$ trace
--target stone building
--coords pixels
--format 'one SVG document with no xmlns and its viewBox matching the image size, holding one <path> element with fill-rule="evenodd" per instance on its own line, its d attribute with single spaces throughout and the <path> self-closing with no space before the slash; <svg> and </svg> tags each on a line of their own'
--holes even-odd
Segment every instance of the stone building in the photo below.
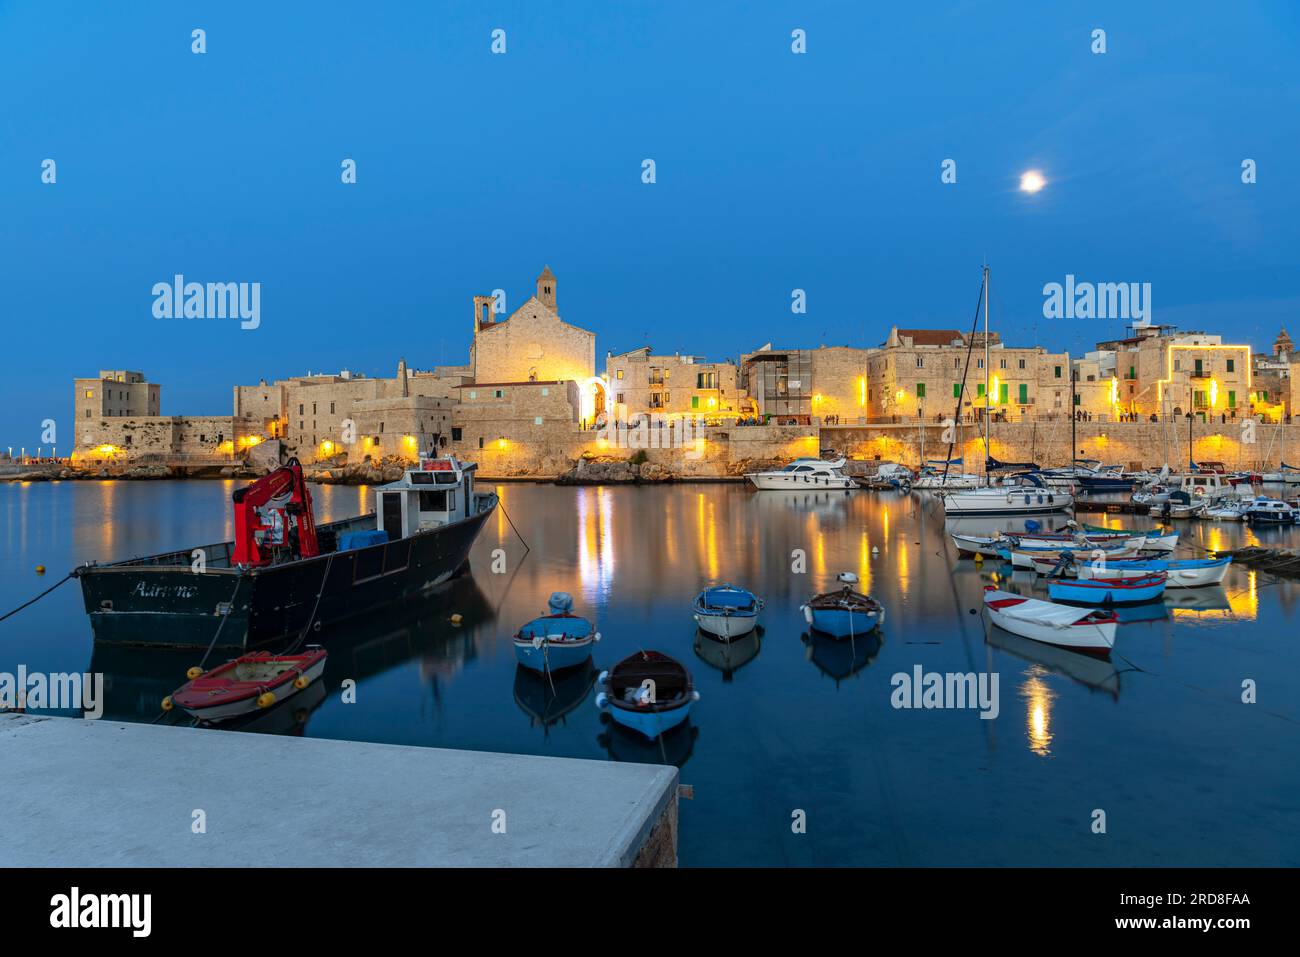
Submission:
<svg viewBox="0 0 1300 957">
<path fill-rule="evenodd" d="M 1112 385 L 1110 418 L 1128 415 L 1140 418 L 1182 416 L 1190 409 L 1202 418 L 1217 416 L 1225 419 L 1249 416 L 1254 412 L 1268 414 L 1270 402 L 1277 397 L 1259 397 L 1259 409 L 1255 409 L 1257 398 L 1252 392 L 1252 351 L 1250 346 L 1224 343 L 1221 336 L 1189 331 L 1185 332 L 1166 326 L 1134 326 L 1128 338 L 1098 343 L 1098 350 L 1115 352 L 1115 371 Z"/>
<path fill-rule="evenodd" d="M 967 335 L 955 329 L 924 330 L 892 328 L 887 341 L 870 355 L 868 366 L 867 420 L 918 419 L 938 421 L 953 417 L 960 396 L 962 421 L 978 419 L 986 407 L 1008 420 L 1069 414 L 1069 362 L 1066 354 L 1049 352 L 1041 346 L 1017 347 L 1004 345 L 998 333 L 989 333 L 987 371 L 983 334 Z"/>
<path fill-rule="evenodd" d="M 514 382 L 571 380 L 585 382 L 595 377 L 595 334 L 563 321 L 558 312 L 556 278 L 547 266 L 536 279 L 536 293 L 504 320 L 494 322 L 493 309 L 494 299 L 489 296 L 474 296 L 474 325 L 470 359 L 471 375 L 475 382 Z"/>
<path fill-rule="evenodd" d="M 101 370 L 97 378 L 74 379 L 74 414 L 78 424 L 94 419 L 129 416 L 160 416 L 160 384 L 146 382 L 144 374 L 138 371 L 116 370 Z"/>
<path fill-rule="evenodd" d="M 812 350 L 776 350 L 768 343 L 759 349 L 741 357 L 740 370 L 740 384 L 749 400 L 754 413 L 765 421 L 775 420 L 779 422 L 810 424 L 813 412 Z"/>
<path fill-rule="evenodd" d="M 740 395 L 737 389 L 737 366 L 730 362 L 708 362 L 697 356 L 670 355 L 653 355 L 649 346 L 616 355 L 607 354 L 605 376 L 609 397 L 609 410 L 619 422 L 640 413 L 677 417 L 684 415 L 700 415 L 732 418 L 738 414 Z"/>
</svg>

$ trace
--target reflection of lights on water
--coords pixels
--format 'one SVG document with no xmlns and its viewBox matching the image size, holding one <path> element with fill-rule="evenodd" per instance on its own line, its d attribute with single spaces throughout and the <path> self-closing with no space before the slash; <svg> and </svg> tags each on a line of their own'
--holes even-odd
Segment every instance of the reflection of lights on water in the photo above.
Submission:
<svg viewBox="0 0 1300 957">
<path fill-rule="evenodd" d="M 860 544 L 859 566 L 860 591 L 866 594 L 870 594 L 871 584 L 870 551 L 869 534 L 864 530 L 861 535 Z"/>
<path fill-rule="evenodd" d="M 1026 672 L 1027 677 L 1019 692 L 1026 702 L 1026 728 L 1029 750 L 1041 756 L 1049 756 L 1052 737 L 1050 725 L 1052 705 L 1055 697 L 1054 693 L 1043 679 L 1047 672 L 1039 666 L 1035 666 Z"/>
<path fill-rule="evenodd" d="M 594 491 L 585 489 L 579 494 L 577 503 L 579 528 L 578 543 L 578 562 L 584 596 L 590 598 L 608 593 L 613 580 L 615 564 L 612 533 L 612 514 L 613 504 L 608 490 L 598 486 Z M 596 500 L 594 510 L 591 503 L 594 494 Z"/>
</svg>

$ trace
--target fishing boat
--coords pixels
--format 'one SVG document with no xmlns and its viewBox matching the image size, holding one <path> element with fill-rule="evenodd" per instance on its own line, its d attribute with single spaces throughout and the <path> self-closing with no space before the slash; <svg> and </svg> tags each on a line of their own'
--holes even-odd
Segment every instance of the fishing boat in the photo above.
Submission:
<svg viewBox="0 0 1300 957">
<path fill-rule="evenodd" d="M 1108 655 L 1114 643 L 1118 620 L 1115 612 L 1081 608 L 1030 598 L 999 590 L 993 585 L 987 585 L 984 594 L 984 608 L 992 623 L 1014 634 L 1052 645 L 1092 654 Z"/>
<path fill-rule="evenodd" d="M 1099 556 L 1106 561 L 1116 558 L 1124 558 L 1139 557 L 1139 552 L 1135 549 L 1122 546 L 1112 546 L 1090 544 L 1072 548 L 1046 549 L 1026 549 L 1015 547 L 1000 552 L 1000 557 L 1012 564 L 1013 568 L 1037 570 L 1040 560 L 1060 561 L 1062 557 L 1077 558 L 1084 560 L 1097 560 Z"/>
<path fill-rule="evenodd" d="M 1180 488 L 1174 488 L 1163 502 L 1154 502 L 1149 505 L 1148 514 L 1168 520 L 1179 519 L 1190 519 L 1198 516 L 1204 511 L 1211 500 L 1194 497 L 1188 492 Z"/>
<path fill-rule="evenodd" d="M 632 654 L 598 677 L 597 682 L 601 689 L 594 698 L 597 707 L 609 713 L 614 721 L 653 740 L 685 721 L 700 695 L 694 688 L 690 673 L 681 663 L 661 652 L 650 650 Z"/>
<path fill-rule="evenodd" d="M 1162 560 L 1107 558 L 1105 567 L 1108 572 L 1120 568 L 1151 572 L 1164 572 L 1167 576 L 1167 589 L 1193 588 L 1221 584 L 1233 559 L 1228 557 L 1206 559 Z"/>
<path fill-rule="evenodd" d="M 950 536 L 959 553 L 959 557 L 966 557 L 976 555 L 995 558 L 1000 557 L 1000 551 L 1011 547 L 1015 543 L 1006 535 L 1001 534 L 987 535 L 979 535 L 952 533 Z"/>
<path fill-rule="evenodd" d="M 1181 533 L 1158 528 L 1142 530 L 1110 529 L 1085 523 L 1082 527 L 1085 535 L 1089 537 L 1103 533 L 1109 533 L 1119 536 L 1128 536 L 1141 538 L 1135 545 L 1143 550 L 1164 551 L 1171 552 L 1175 549 Z"/>
<path fill-rule="evenodd" d="M 763 601 L 751 592 L 741 587 L 729 584 L 706 587 L 696 598 L 693 607 L 695 619 L 701 630 L 724 641 L 747 634 L 753 630 L 757 622 L 758 613 L 763 607 Z"/>
<path fill-rule="evenodd" d="M 1165 572 L 1151 572 L 1139 577 L 1082 577 L 1075 579 L 1054 578 L 1048 581 L 1049 598 L 1053 601 L 1100 605 L 1136 604 L 1154 601 L 1161 597 L 1165 591 L 1167 577 Z"/>
<path fill-rule="evenodd" d="M 1264 496 L 1260 496 L 1247 503 L 1242 515 L 1242 520 L 1253 525 L 1270 525 L 1295 524 L 1297 517 L 1297 511 L 1285 501 Z"/>
<path fill-rule="evenodd" d="M 745 477 L 757 490 L 782 490 L 824 488 L 849 490 L 857 487 L 857 483 L 842 471 L 847 461 L 843 458 L 833 461 L 801 457 L 780 470 L 746 473 Z"/>
<path fill-rule="evenodd" d="M 327 651 L 310 645 L 302 654 L 272 655 L 266 652 L 253 652 L 239 657 L 191 679 L 163 701 L 163 709 L 168 712 L 174 705 L 205 722 L 215 723 L 249 714 L 286 700 L 306 688 L 324 672 Z"/>
<path fill-rule="evenodd" d="M 1132 477 L 1126 475 L 1116 466 L 1096 468 L 1089 474 L 1081 474 L 1077 479 L 1079 486 L 1083 491 L 1092 492 L 1132 491 L 1135 481 Z"/>
<path fill-rule="evenodd" d="M 478 493 L 474 487 L 475 464 L 448 457 L 422 460 L 407 470 L 401 480 L 374 489 L 376 512 L 318 526 L 314 522 L 312 499 L 297 458 L 233 493 L 235 540 L 103 564 L 89 563 L 74 570 L 96 641 L 147 645 L 247 650 L 378 609 L 412 595 L 427 594 L 465 567 L 471 546 L 498 503 L 496 493 Z"/>
<path fill-rule="evenodd" d="M 518 663 L 536 672 L 554 672 L 582 665 L 590 658 L 593 645 L 601 638 L 590 620 L 572 614 L 573 602 L 572 596 L 564 592 L 554 592 L 548 600 L 548 614 L 533 619 L 521 627 L 513 637 L 514 650 Z"/>
<path fill-rule="evenodd" d="M 1042 514 L 1067 510 L 1073 505 L 1073 495 L 1064 490 L 1049 488 L 1036 473 L 1022 473 L 1003 480 L 1002 484 L 945 494 L 942 499 L 945 512 L 949 516 L 978 515 Z"/>
<path fill-rule="evenodd" d="M 858 583 L 858 577 L 849 571 L 838 574 L 837 579 L 843 586 L 840 590 L 817 595 L 800 607 L 806 621 L 812 629 L 835 638 L 851 637 L 869 632 L 883 623 L 885 615 L 884 607 L 872 597 L 855 591 L 852 586 Z"/>
<path fill-rule="evenodd" d="M 1254 499 L 1238 499 L 1234 497 L 1225 497 L 1215 502 L 1206 504 L 1198 514 L 1199 518 L 1212 521 L 1243 521 L 1246 512 L 1252 503 Z"/>
</svg>

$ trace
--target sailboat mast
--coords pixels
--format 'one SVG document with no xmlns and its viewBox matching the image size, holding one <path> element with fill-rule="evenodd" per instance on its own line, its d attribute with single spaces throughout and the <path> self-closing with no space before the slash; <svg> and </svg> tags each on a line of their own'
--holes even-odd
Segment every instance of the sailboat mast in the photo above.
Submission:
<svg viewBox="0 0 1300 957">
<path fill-rule="evenodd" d="M 986 264 L 983 268 L 984 294 L 984 350 L 985 394 L 986 403 L 985 408 L 985 476 L 988 477 L 988 462 L 990 454 L 990 422 L 992 406 L 992 398 L 989 391 L 989 364 L 990 360 L 989 349 L 989 268 Z"/>
<path fill-rule="evenodd" d="M 1071 454 L 1070 458 L 1071 478 L 1075 477 L 1073 472 L 1076 461 L 1077 448 L 1077 425 L 1076 388 L 1071 359 L 1067 351 L 1066 356 L 1066 370 L 1071 385 L 1069 410 L 1071 418 Z"/>
</svg>

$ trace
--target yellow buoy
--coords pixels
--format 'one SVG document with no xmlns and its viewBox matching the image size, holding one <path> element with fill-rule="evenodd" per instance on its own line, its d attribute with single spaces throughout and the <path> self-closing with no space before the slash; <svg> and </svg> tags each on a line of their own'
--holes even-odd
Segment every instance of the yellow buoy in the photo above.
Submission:
<svg viewBox="0 0 1300 957">
<path fill-rule="evenodd" d="M 44 575 L 46 571 L 46 567 L 43 565 L 37 565 L 35 569 L 37 575 Z"/>
<path fill-rule="evenodd" d="M 456 613 L 451 615 L 450 619 L 451 623 L 455 625 L 459 625 L 462 621 L 462 616 L 458 613 Z"/>
<path fill-rule="evenodd" d="M 192 680 L 200 676 L 203 672 L 201 668 L 197 666 L 194 666 L 187 670 L 186 674 L 187 678 Z"/>
<path fill-rule="evenodd" d="M 981 553 L 976 553 L 973 559 L 974 563 L 978 565 L 983 563 L 983 557 Z"/>
<path fill-rule="evenodd" d="M 171 695 L 162 698 L 161 706 L 163 711 L 169 711 L 173 709 L 174 705 Z"/>
<path fill-rule="evenodd" d="M 301 690 L 307 687 L 310 683 L 310 679 L 303 675 L 301 675 L 294 680 L 293 684 L 296 689 Z"/>
<path fill-rule="evenodd" d="M 267 708 L 274 704 L 276 700 L 274 693 L 270 692 L 266 692 L 258 696 L 256 702 L 259 708 Z"/>
</svg>

